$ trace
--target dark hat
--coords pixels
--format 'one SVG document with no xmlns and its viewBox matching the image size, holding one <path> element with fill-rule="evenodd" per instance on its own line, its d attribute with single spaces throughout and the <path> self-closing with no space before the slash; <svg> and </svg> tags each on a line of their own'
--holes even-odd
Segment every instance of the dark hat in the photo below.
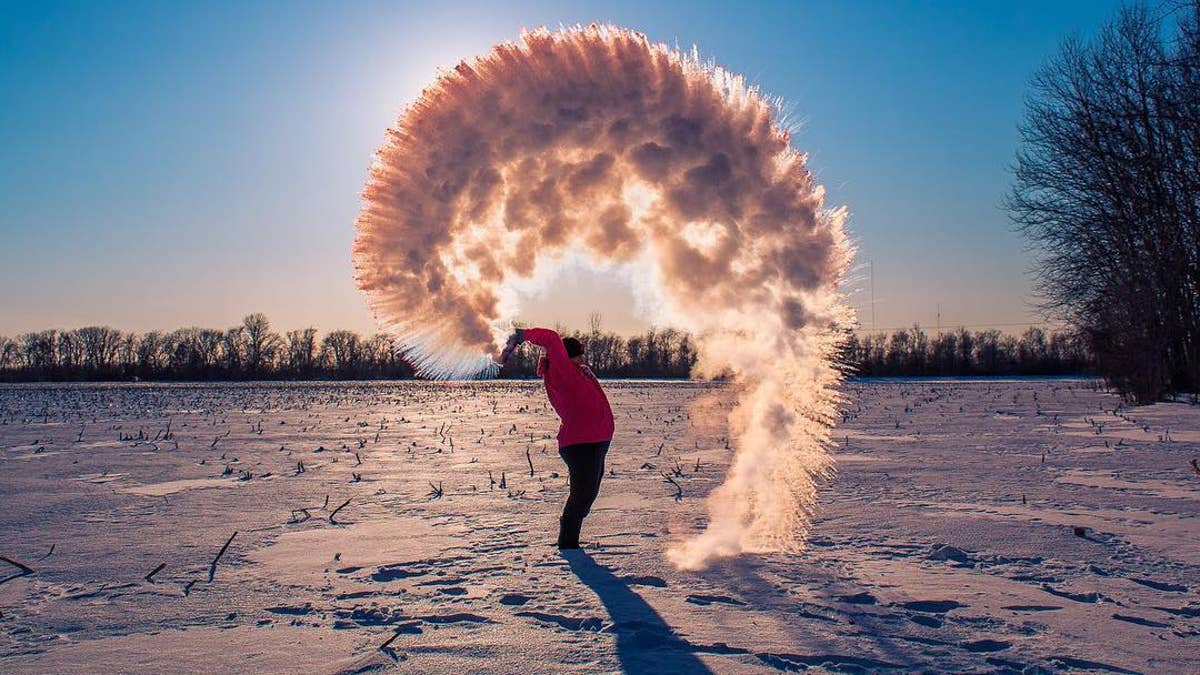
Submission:
<svg viewBox="0 0 1200 675">
<path fill-rule="evenodd" d="M 578 339 L 571 337 L 565 337 L 563 341 L 564 346 L 569 357 L 575 358 L 574 357 L 582 355 L 584 352 L 584 346 Z"/>
</svg>

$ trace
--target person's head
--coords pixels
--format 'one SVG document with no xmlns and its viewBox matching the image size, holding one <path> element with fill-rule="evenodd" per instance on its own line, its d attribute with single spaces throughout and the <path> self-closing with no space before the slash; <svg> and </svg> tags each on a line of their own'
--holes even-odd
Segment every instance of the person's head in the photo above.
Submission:
<svg viewBox="0 0 1200 675">
<path fill-rule="evenodd" d="M 576 362 L 581 362 L 584 352 L 584 346 L 578 339 L 571 337 L 565 337 L 563 340 L 564 347 L 569 357 Z"/>
</svg>

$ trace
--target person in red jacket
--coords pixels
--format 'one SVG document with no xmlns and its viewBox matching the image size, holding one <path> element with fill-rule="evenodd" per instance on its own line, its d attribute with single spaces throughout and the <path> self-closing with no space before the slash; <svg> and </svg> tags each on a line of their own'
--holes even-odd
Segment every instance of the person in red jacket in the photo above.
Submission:
<svg viewBox="0 0 1200 675">
<path fill-rule="evenodd" d="M 598 494 L 605 469 L 605 459 L 614 431 L 614 420 L 610 405 L 597 377 L 583 361 L 584 346 L 575 338 L 561 338 L 555 331 L 541 328 L 517 329 L 509 339 L 500 358 L 502 364 L 518 345 L 526 341 L 544 348 L 546 355 L 540 358 L 537 373 L 542 377 L 549 400 L 562 422 L 558 432 L 559 454 L 567 464 L 569 472 L 570 492 L 561 517 L 557 544 L 560 549 L 578 549 L 582 524 Z"/>
</svg>

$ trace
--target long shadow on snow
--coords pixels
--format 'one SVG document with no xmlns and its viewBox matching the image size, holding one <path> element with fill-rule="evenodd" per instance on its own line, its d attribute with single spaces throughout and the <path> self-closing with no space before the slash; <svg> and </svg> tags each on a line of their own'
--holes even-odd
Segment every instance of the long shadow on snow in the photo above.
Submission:
<svg viewBox="0 0 1200 675">
<path fill-rule="evenodd" d="M 678 635 L 650 605 L 605 567 L 601 566 L 587 553 L 581 550 L 564 551 L 563 556 L 576 576 L 598 596 L 611 618 L 617 638 L 617 654 L 623 672 L 631 674 L 692 673 L 711 674 L 711 670 L 692 653 L 694 647 Z"/>
</svg>

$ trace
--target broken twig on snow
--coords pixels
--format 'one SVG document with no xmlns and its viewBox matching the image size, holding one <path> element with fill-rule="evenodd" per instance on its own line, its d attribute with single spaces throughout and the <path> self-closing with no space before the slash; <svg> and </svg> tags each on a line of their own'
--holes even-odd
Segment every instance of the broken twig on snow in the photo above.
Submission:
<svg viewBox="0 0 1200 675">
<path fill-rule="evenodd" d="M 679 483 L 674 480 L 670 475 L 664 472 L 660 472 L 665 482 L 669 483 L 675 487 L 676 491 L 674 498 L 677 502 L 682 500 L 683 493 L 682 488 Z"/>
<path fill-rule="evenodd" d="M 0 556 L 0 561 L 7 563 L 22 570 L 24 574 L 31 574 L 35 571 L 28 566 L 20 562 L 4 556 Z"/>
<path fill-rule="evenodd" d="M 329 514 L 328 521 L 332 524 L 338 524 L 335 518 L 336 514 L 351 502 L 351 498 L 349 498 Z"/>
<path fill-rule="evenodd" d="M 213 560 L 210 565 L 208 580 L 211 584 L 214 578 L 217 565 L 219 561 L 224 554 L 231 543 L 238 533 L 236 530 L 233 533 L 221 548 Z"/>
<path fill-rule="evenodd" d="M 166 567 L 166 562 L 159 564 L 156 568 L 146 575 L 145 574 L 144 580 L 150 583 L 154 583 L 153 578 L 156 574 Z"/>
</svg>

